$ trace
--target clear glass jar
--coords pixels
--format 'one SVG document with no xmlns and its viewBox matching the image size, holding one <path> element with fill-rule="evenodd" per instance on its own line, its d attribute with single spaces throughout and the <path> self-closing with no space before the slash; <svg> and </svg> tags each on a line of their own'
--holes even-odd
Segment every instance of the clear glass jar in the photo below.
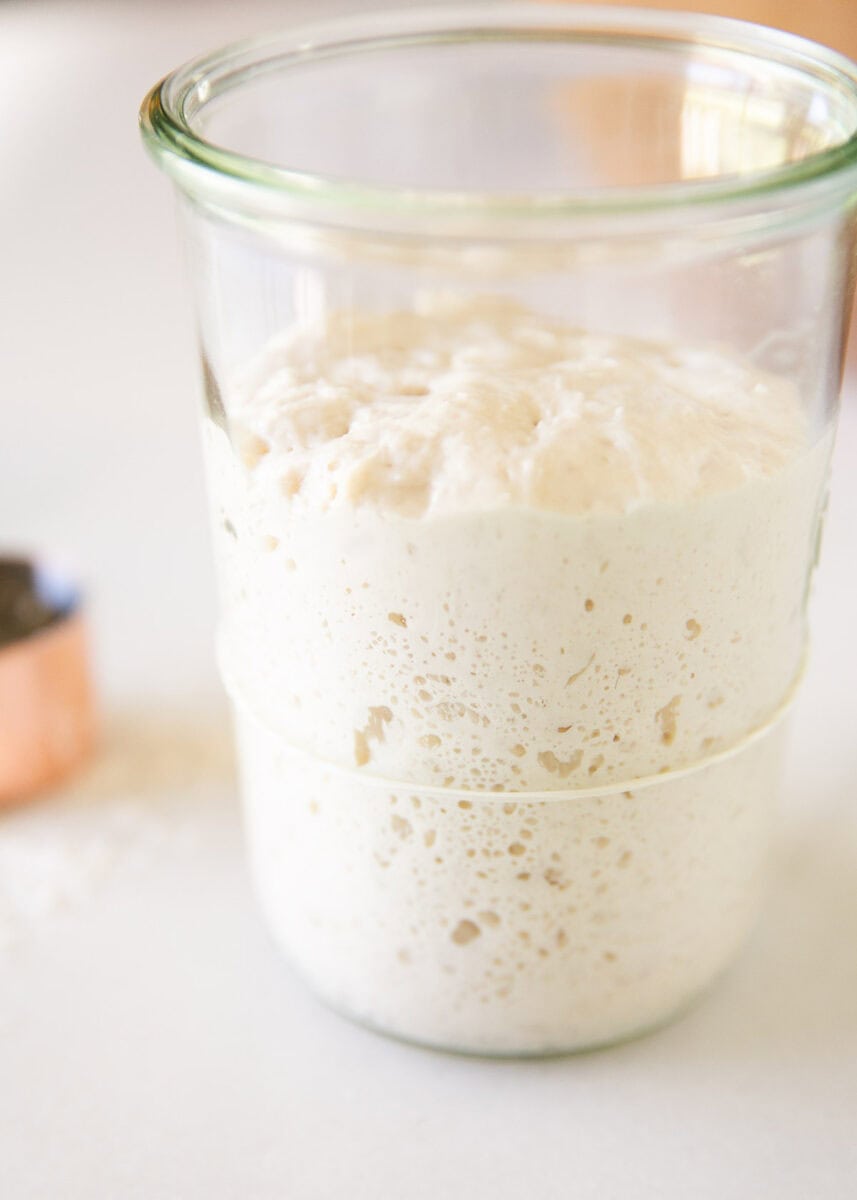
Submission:
<svg viewBox="0 0 857 1200">
<path fill-rule="evenodd" d="M 222 594 L 221 667 L 236 713 L 241 772 L 256 883 L 275 936 L 318 993 L 346 1014 L 405 1038 L 452 1049 L 501 1054 L 553 1053 L 610 1041 L 658 1024 L 690 1002 L 732 957 L 755 913 L 773 826 L 784 716 L 799 680 L 806 639 L 806 599 L 819 544 L 853 266 L 857 180 L 857 68 L 832 52 L 784 34 L 718 18 L 537 4 L 362 17 L 235 46 L 176 71 L 148 95 L 141 112 L 145 143 L 178 185 L 195 294 L 205 391 L 204 435 Z"/>
</svg>

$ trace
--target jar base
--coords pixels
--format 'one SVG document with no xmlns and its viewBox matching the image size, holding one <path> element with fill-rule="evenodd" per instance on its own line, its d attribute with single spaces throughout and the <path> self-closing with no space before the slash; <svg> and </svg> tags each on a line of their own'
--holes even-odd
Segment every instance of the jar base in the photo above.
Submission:
<svg viewBox="0 0 857 1200">
<path fill-rule="evenodd" d="M 500 1046 L 454 1042 L 415 1033 L 375 1020 L 371 1016 L 356 1011 L 319 988 L 301 969 L 277 940 L 275 934 L 266 922 L 267 932 L 286 967 L 319 1004 L 338 1017 L 371 1033 L 414 1049 L 466 1058 L 518 1061 L 569 1057 L 607 1050 L 657 1034 L 678 1022 L 688 1015 L 716 989 L 721 979 L 731 968 L 734 958 L 725 963 L 707 982 L 654 1018 L 640 1023 L 634 1023 L 605 1036 L 567 1042 L 561 1039 L 535 1044 Z"/>
<path fill-rule="evenodd" d="M 536 796 L 392 788 L 386 781 L 343 771 L 302 754 L 238 711 L 239 753 L 252 873 L 261 907 L 276 943 L 328 1006 L 380 1032 L 436 1049 L 487 1056 L 536 1057 L 569 1053 L 623 1041 L 665 1024 L 696 999 L 734 958 L 757 914 L 766 872 L 782 750 L 782 723 L 726 759 L 632 792 Z"/>
</svg>

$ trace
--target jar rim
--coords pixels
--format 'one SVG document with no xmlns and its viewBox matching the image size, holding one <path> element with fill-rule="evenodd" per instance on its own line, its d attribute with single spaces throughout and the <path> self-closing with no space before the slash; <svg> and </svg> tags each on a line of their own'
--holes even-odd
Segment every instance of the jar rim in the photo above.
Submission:
<svg viewBox="0 0 857 1200">
<path fill-rule="evenodd" d="M 179 67 L 150 89 L 140 109 L 141 131 L 148 150 L 186 193 L 228 209 L 249 205 L 318 223 L 320 210 L 332 224 L 412 227 L 458 220 L 507 230 L 517 222 L 542 228 L 553 221 L 651 217 L 672 221 L 683 212 L 751 210 L 774 201 L 780 207 L 857 196 L 857 65 L 842 54 L 803 37 L 748 22 L 713 15 L 592 5 L 572 6 L 536 0 L 532 3 L 483 3 L 371 12 L 292 28 L 230 44 Z M 528 193 L 448 189 L 369 183 L 282 165 L 251 157 L 209 141 L 193 129 L 193 117 L 211 101 L 268 72 L 321 59 L 408 44 L 447 45 L 452 41 L 584 41 L 625 48 L 636 45 L 663 49 L 668 43 L 730 51 L 761 62 L 777 62 L 815 80 L 820 88 L 853 100 L 856 125 L 847 140 L 784 165 L 741 173 L 640 185 L 622 185 L 573 190 L 535 190 Z"/>
</svg>

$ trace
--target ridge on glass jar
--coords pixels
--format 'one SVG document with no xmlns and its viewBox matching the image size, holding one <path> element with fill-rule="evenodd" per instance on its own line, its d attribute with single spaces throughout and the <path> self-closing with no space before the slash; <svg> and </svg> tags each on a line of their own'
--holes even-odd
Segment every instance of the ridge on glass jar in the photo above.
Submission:
<svg viewBox="0 0 857 1200">
<path fill-rule="evenodd" d="M 219 661 L 233 703 L 254 876 L 269 924 L 292 961 L 327 1002 L 376 1028 L 431 1045 L 494 1054 L 552 1053 L 610 1041 L 659 1024 L 691 1001 L 730 960 L 754 917 L 774 821 L 786 705 L 798 684 L 806 643 L 806 602 L 821 531 L 850 287 L 857 190 L 857 68 L 836 54 L 791 36 L 724 19 L 612 9 L 503 5 L 365 16 L 231 47 L 179 70 L 152 91 L 141 112 L 145 142 L 177 183 L 190 254 L 205 385 L 204 438 L 222 602 Z"/>
</svg>

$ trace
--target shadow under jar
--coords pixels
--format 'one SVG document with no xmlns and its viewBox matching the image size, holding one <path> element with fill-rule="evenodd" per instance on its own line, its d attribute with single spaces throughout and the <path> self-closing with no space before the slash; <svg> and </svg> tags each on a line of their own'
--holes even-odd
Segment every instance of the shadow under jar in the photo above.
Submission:
<svg viewBox="0 0 857 1200">
<path fill-rule="evenodd" d="M 660 1024 L 691 1001 L 730 960 L 756 914 L 774 820 L 785 714 L 799 681 L 806 643 L 806 601 L 820 536 L 851 286 L 857 171 L 857 69 L 835 53 L 787 35 L 717 18 L 606 9 L 503 5 L 358 17 L 229 48 L 177 71 L 152 91 L 141 110 L 145 143 L 178 185 L 196 303 L 206 399 L 203 428 L 222 601 L 220 666 L 235 709 L 242 783 L 256 885 L 274 935 L 320 997 L 380 1030 L 442 1048 L 494 1054 L 544 1054 L 603 1044 Z"/>
</svg>

